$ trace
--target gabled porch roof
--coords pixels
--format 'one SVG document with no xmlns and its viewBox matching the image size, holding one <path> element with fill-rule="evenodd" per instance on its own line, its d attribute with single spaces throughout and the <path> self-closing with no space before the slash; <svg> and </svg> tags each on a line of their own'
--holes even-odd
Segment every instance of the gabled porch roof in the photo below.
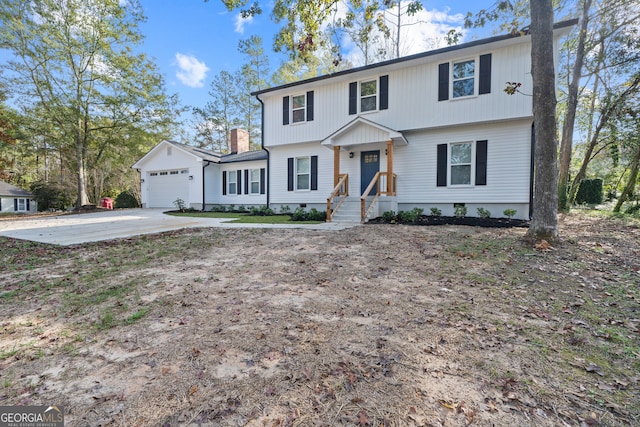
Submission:
<svg viewBox="0 0 640 427">
<path fill-rule="evenodd" d="M 321 145 L 326 146 L 329 148 L 339 146 L 348 149 L 353 146 L 374 143 L 378 143 L 392 141 L 394 145 L 407 145 L 408 142 L 401 132 L 395 130 L 359 116 L 342 127 L 321 141 Z"/>
</svg>

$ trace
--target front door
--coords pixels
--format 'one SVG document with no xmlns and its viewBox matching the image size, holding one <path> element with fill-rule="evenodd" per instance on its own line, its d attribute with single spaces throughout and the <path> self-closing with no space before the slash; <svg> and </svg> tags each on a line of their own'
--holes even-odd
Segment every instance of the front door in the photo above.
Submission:
<svg viewBox="0 0 640 427">
<path fill-rule="evenodd" d="M 380 150 L 374 151 L 367 151 L 361 152 L 361 195 L 363 194 L 368 186 L 379 170 L 380 162 Z M 369 194 L 377 194 L 377 184 L 373 188 Z"/>
</svg>

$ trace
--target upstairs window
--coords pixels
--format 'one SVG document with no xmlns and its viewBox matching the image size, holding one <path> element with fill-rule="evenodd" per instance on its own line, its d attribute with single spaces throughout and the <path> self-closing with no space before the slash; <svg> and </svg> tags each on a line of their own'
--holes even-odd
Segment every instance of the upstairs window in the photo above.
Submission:
<svg viewBox="0 0 640 427">
<path fill-rule="evenodd" d="M 370 80 L 368 81 L 360 82 L 360 111 L 362 112 L 373 111 L 377 109 L 377 80 Z"/>
<path fill-rule="evenodd" d="M 451 62 L 442 63 L 438 65 L 438 101 L 482 95 L 491 93 L 492 67 L 492 53 L 481 55 L 477 58 Z"/>
<path fill-rule="evenodd" d="M 288 125 L 291 123 L 296 123 L 309 122 L 314 120 L 314 91 L 307 91 L 306 93 L 293 96 L 284 96 L 282 100 L 282 125 Z"/>
<path fill-rule="evenodd" d="M 469 61 L 455 62 L 453 64 L 452 79 L 452 93 L 453 98 L 456 98 L 468 96 L 473 96 L 475 93 L 475 60 L 467 60 Z"/>
<path fill-rule="evenodd" d="M 354 115 L 359 113 L 389 109 L 389 75 L 383 75 L 375 79 L 349 83 L 349 100 L 348 109 L 349 115 Z"/>
<path fill-rule="evenodd" d="M 303 95 L 293 96 L 292 99 L 292 123 L 304 122 L 306 119 L 306 98 L 304 94 Z"/>
</svg>

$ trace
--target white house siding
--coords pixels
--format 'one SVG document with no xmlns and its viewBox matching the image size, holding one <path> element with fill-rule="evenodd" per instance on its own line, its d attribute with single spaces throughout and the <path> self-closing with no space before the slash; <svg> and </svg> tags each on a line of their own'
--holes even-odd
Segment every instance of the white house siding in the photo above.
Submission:
<svg viewBox="0 0 640 427">
<path fill-rule="evenodd" d="M 216 167 L 215 192 L 218 193 L 218 200 L 217 204 L 229 206 L 229 205 L 249 207 L 259 207 L 267 204 L 267 199 L 266 192 L 269 178 L 266 169 L 266 160 L 259 160 L 257 161 L 248 161 L 228 163 L 221 164 Z M 265 194 L 252 194 L 249 190 L 249 194 L 245 194 L 245 170 L 260 169 L 265 167 Z M 222 172 L 232 173 L 236 173 L 237 170 L 241 170 L 241 194 L 230 194 L 228 190 L 224 195 L 222 189 Z M 227 186 L 229 181 L 227 180 Z"/>
<path fill-rule="evenodd" d="M 429 214 L 429 208 L 434 207 L 441 209 L 444 215 L 452 215 L 454 211 L 453 203 L 466 203 L 469 216 L 475 216 L 477 207 L 488 209 L 494 217 L 502 217 L 504 209 L 516 209 L 518 218 L 528 218 L 529 210 L 531 151 L 531 119 L 428 130 L 405 134 L 409 142 L 409 146 L 397 147 L 394 153 L 394 172 L 398 175 L 397 186 L 397 197 L 400 210 L 408 210 L 414 207 L 422 207 Z M 473 142 L 487 139 L 487 184 L 483 185 L 437 187 L 437 145 L 461 142 Z M 475 162 L 472 161 L 472 178 L 475 171 Z"/>
<path fill-rule="evenodd" d="M 389 75 L 389 109 L 363 113 L 362 117 L 393 129 L 402 131 L 452 125 L 460 123 L 474 123 L 532 116 L 531 97 L 520 94 L 510 96 L 503 91 L 507 81 L 523 83 L 522 92 L 531 93 L 529 37 L 522 37 L 495 45 L 489 44 L 377 68 L 370 69 L 267 93 L 260 95 L 265 104 L 265 114 L 264 118 L 266 147 L 321 140 L 357 117 L 348 113 L 348 99 L 349 83 L 365 79 L 378 78 L 382 75 Z M 466 98 L 438 101 L 438 65 L 443 62 L 476 58 L 485 53 L 492 53 L 491 93 Z M 286 125 L 282 125 L 282 97 L 305 93 L 314 90 L 314 121 Z"/>
<path fill-rule="evenodd" d="M 28 196 L 0 196 L 0 212 L 7 213 L 12 213 L 16 212 L 23 213 L 37 213 L 37 203 L 32 197 Z M 24 210 L 15 210 L 16 199 L 19 199 L 23 201 Z M 28 199 L 29 210 L 26 209 L 27 201 Z"/>
</svg>

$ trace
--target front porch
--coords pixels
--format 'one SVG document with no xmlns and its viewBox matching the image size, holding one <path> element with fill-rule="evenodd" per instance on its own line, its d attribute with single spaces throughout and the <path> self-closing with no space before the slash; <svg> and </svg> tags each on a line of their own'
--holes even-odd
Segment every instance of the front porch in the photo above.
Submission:
<svg viewBox="0 0 640 427">
<path fill-rule="evenodd" d="M 353 223 L 356 217 L 362 223 L 381 214 L 380 210 L 381 206 L 386 210 L 397 210 L 397 175 L 394 171 L 394 145 L 406 145 L 407 141 L 401 133 L 365 119 L 359 117 L 324 140 L 321 144 L 333 149 L 334 156 L 333 169 L 333 190 L 327 199 L 327 222 L 346 219 Z M 356 172 L 352 178 L 347 171 Z M 356 150 L 359 154 L 358 159 L 354 159 Z"/>
</svg>

